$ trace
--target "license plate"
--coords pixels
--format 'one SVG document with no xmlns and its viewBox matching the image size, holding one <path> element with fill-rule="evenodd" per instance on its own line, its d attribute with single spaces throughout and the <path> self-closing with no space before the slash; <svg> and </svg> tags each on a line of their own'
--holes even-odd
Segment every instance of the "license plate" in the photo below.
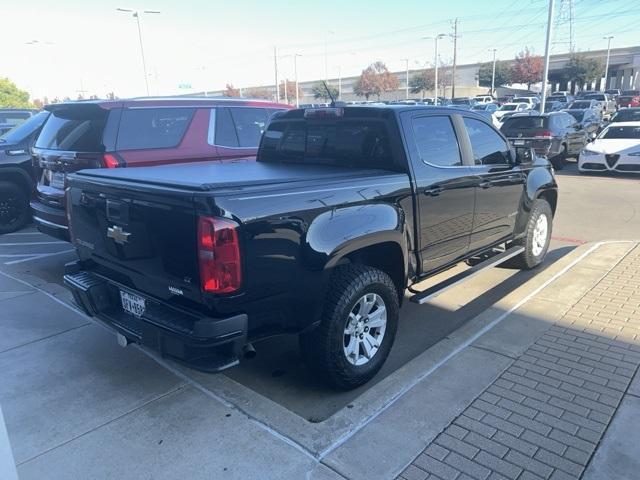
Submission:
<svg viewBox="0 0 640 480">
<path fill-rule="evenodd" d="M 62 172 L 52 172 L 50 180 L 50 186 L 54 188 L 60 189 L 64 189 L 65 188 L 65 184 L 66 174 Z"/>
<path fill-rule="evenodd" d="M 120 291 L 121 304 L 123 309 L 127 312 L 137 317 L 141 317 L 144 313 L 146 309 L 146 304 L 145 299 L 139 296 L 124 291 Z"/>
<path fill-rule="evenodd" d="M 525 143 L 525 141 L 523 140 L 514 140 L 513 144 L 516 145 L 524 145 Z"/>
</svg>

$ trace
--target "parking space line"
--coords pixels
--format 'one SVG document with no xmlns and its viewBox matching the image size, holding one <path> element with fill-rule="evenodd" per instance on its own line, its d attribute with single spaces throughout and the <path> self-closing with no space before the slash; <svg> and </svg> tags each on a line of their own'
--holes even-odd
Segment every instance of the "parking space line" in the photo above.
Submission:
<svg viewBox="0 0 640 480">
<path fill-rule="evenodd" d="M 74 252 L 76 249 L 69 249 L 58 252 L 42 254 L 34 255 L 18 260 L 9 261 L 4 263 L 6 265 L 12 265 L 19 264 L 25 262 L 46 258 L 67 253 Z M 24 254 L 19 256 L 25 256 Z"/>
</svg>

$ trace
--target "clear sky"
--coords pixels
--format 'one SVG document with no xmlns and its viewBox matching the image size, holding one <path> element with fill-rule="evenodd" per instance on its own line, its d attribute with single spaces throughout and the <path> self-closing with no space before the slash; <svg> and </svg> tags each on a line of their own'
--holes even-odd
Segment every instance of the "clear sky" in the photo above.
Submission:
<svg viewBox="0 0 640 480">
<path fill-rule="evenodd" d="M 129 14 L 116 11 L 117 7 L 158 10 L 162 13 L 141 15 L 141 19 L 151 94 L 189 93 L 179 86 L 191 85 L 193 91 L 221 89 L 228 83 L 241 87 L 274 83 L 273 46 L 278 45 L 280 76 L 294 79 L 292 53 L 298 53 L 298 76 L 301 81 L 325 77 L 325 44 L 329 77 L 356 75 L 372 61 L 383 60 L 391 70 L 403 70 L 407 58 L 412 69 L 433 61 L 433 41 L 421 37 L 452 32 L 451 21 L 459 17 L 458 63 L 486 61 L 491 58 L 490 48 L 498 48 L 497 58 L 511 58 L 526 45 L 543 54 L 548 0 L 456 0 L 452 1 L 408 0 L 381 1 L 377 0 L 236 0 L 230 1 L 208 0 L 0 0 L 3 38 L 0 77 L 7 76 L 36 97 L 77 97 L 80 90 L 103 97 L 110 91 L 121 97 L 143 95 L 145 91 L 135 19 Z M 572 4 L 575 50 L 582 51 L 607 48 L 603 35 L 614 35 L 612 47 L 640 45 L 640 0 L 557 0 L 553 52 L 563 52 L 569 49 L 569 11 Z M 440 42 L 441 59 L 451 60 L 452 42 L 446 39 Z"/>
</svg>

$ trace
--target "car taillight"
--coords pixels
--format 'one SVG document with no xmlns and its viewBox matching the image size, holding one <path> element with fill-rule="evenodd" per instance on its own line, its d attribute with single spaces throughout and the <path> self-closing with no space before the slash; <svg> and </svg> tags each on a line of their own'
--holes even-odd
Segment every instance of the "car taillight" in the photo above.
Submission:
<svg viewBox="0 0 640 480">
<path fill-rule="evenodd" d="M 103 159 L 104 167 L 109 168 L 117 168 L 121 166 L 121 164 L 117 157 L 112 154 L 107 153 L 103 154 Z"/>
<path fill-rule="evenodd" d="M 537 132 L 536 133 L 534 137 L 535 138 L 551 138 L 552 136 L 552 132 L 548 130 L 542 130 Z"/>
<path fill-rule="evenodd" d="M 238 234 L 238 223 L 227 219 L 210 217 L 198 217 L 198 253 L 202 291 L 213 293 L 230 293 L 239 289 L 242 281 L 242 275 Z"/>
</svg>

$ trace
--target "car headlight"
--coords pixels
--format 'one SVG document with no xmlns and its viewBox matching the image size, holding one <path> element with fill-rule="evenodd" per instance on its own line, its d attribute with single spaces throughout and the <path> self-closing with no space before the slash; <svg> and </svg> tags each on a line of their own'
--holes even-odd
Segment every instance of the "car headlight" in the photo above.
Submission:
<svg viewBox="0 0 640 480">
<path fill-rule="evenodd" d="M 592 150 L 583 149 L 581 153 L 582 156 L 592 156 L 599 155 L 599 152 L 591 151 Z"/>
</svg>

